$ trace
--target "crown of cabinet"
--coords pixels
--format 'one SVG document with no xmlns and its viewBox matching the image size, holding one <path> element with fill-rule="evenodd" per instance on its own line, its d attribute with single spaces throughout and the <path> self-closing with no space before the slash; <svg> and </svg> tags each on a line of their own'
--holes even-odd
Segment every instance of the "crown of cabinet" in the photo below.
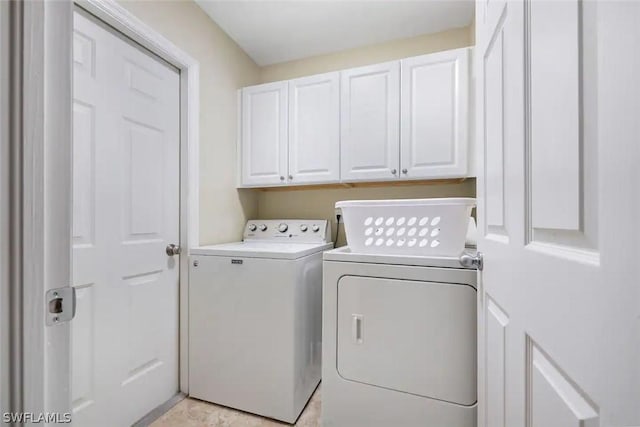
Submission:
<svg viewBox="0 0 640 427">
<path fill-rule="evenodd" d="M 462 48 L 345 70 L 247 87 L 240 90 L 238 137 L 239 187 L 275 187 L 422 180 L 440 180 L 473 176 L 473 146 L 469 129 L 470 85 L 469 67 L 471 48 Z"/>
</svg>

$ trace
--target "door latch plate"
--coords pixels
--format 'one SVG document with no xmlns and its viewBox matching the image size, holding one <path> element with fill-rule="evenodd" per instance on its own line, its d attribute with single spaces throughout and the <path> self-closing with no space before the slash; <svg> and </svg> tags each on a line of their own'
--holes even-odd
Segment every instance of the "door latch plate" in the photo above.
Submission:
<svg viewBox="0 0 640 427">
<path fill-rule="evenodd" d="M 64 287 L 46 291 L 45 307 L 46 325 L 51 326 L 70 321 L 75 316 L 76 306 L 76 293 L 74 287 Z"/>
</svg>

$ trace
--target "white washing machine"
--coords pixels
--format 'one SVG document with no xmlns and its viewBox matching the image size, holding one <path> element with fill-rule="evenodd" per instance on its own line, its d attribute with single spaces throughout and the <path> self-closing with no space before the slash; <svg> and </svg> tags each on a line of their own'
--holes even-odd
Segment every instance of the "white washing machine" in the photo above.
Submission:
<svg viewBox="0 0 640 427">
<path fill-rule="evenodd" d="M 368 255 L 352 253 L 346 247 L 324 252 L 323 284 L 323 309 L 322 422 L 324 426 L 347 427 L 419 427 L 475 427 L 477 423 L 476 289 L 477 271 L 462 267 L 458 258 L 391 255 Z"/>
<path fill-rule="evenodd" d="M 322 252 L 333 247 L 329 223 L 324 220 L 252 220 L 247 223 L 242 242 L 192 248 L 190 257 L 189 388 L 192 397 L 291 423 L 295 422 L 321 379 Z"/>
</svg>

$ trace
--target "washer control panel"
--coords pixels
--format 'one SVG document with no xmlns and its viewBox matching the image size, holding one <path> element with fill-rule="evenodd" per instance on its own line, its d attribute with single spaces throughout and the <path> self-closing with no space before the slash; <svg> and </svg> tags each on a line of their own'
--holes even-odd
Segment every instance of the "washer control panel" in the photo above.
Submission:
<svg viewBox="0 0 640 427">
<path fill-rule="evenodd" d="M 329 221 L 325 220 L 296 220 L 285 219 L 281 220 L 249 220 L 245 227 L 243 238 L 245 240 L 284 241 L 289 241 L 295 243 L 322 243 L 331 241 L 331 227 Z"/>
</svg>

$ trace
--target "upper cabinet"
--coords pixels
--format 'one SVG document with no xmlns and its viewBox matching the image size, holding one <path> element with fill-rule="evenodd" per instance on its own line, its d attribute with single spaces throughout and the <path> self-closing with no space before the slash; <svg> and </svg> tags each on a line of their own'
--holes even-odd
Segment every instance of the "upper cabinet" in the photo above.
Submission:
<svg viewBox="0 0 640 427">
<path fill-rule="evenodd" d="M 469 176 L 473 147 L 469 140 L 469 64 L 470 48 L 463 48 L 369 66 L 244 88 L 241 92 L 240 137 L 240 187 L 255 187 L 358 182 L 462 178 Z"/>
<path fill-rule="evenodd" d="M 288 179 L 290 184 L 325 183 L 334 183 L 340 181 L 340 160 L 339 155 L 340 145 L 339 126 L 340 120 L 339 107 L 339 73 L 336 72 L 291 80 L 289 84 L 289 170 Z"/>
<path fill-rule="evenodd" d="M 341 175 L 343 181 L 360 181 L 389 180 L 397 178 L 399 165 L 399 146 L 400 82 L 400 62 L 392 62 L 343 71 L 341 77 Z"/>
<path fill-rule="evenodd" d="M 339 73 L 329 73 L 282 82 L 271 83 L 244 88 L 241 92 L 240 159 L 240 186 L 250 186 L 259 187 L 316 183 L 335 183 L 340 181 L 339 88 Z"/>
<path fill-rule="evenodd" d="M 406 59 L 401 61 L 401 149 L 400 153 L 401 177 L 405 179 L 417 179 L 460 177 L 465 176 L 468 170 L 468 107 L 469 103 L 468 48 L 448 51 Z"/>
<path fill-rule="evenodd" d="M 288 117 L 287 107 L 288 103 L 287 95 L 288 89 L 288 82 L 278 82 L 244 88 L 242 92 L 241 125 L 241 170 L 242 184 L 250 186 L 265 186 L 281 184 L 285 182 L 287 173 L 288 150 L 288 131 L 287 127 Z"/>
</svg>

